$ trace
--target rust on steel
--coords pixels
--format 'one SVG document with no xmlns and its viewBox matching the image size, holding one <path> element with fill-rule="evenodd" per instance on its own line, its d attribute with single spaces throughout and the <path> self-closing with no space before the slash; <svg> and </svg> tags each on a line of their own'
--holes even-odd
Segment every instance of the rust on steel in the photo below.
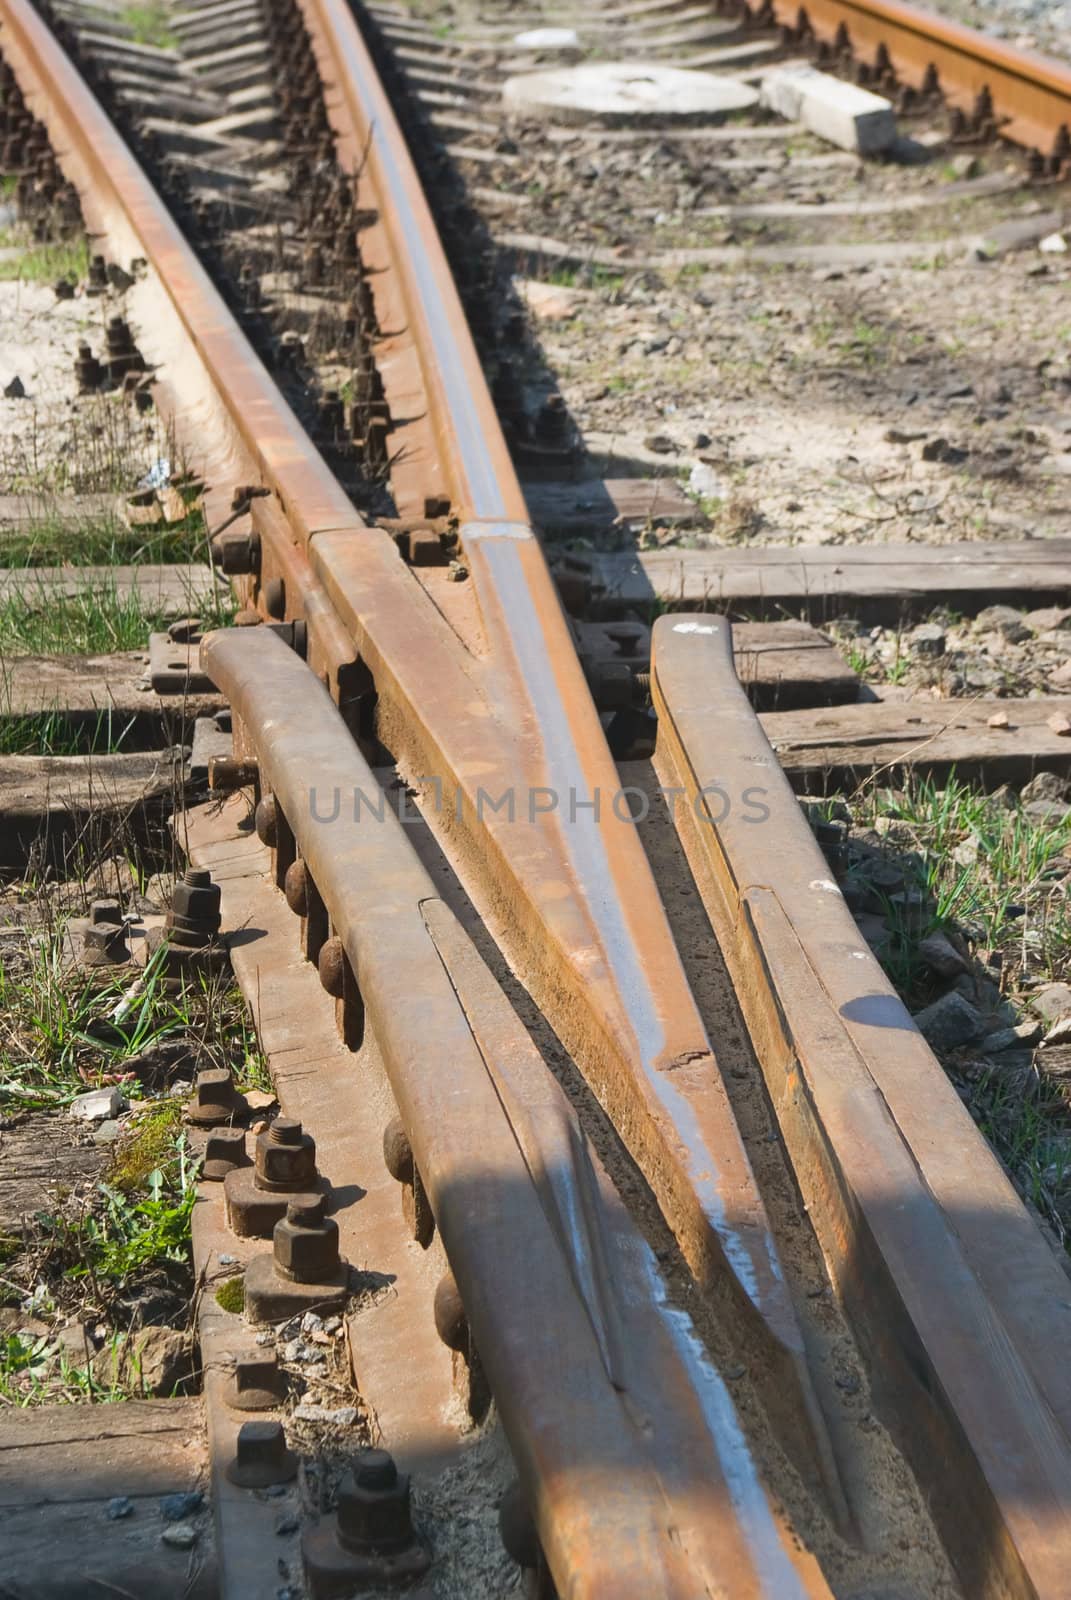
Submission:
<svg viewBox="0 0 1071 1600">
<path fill-rule="evenodd" d="M 247 483 L 249 461 L 272 494 L 251 502 L 269 568 L 286 571 L 286 615 L 308 618 L 311 659 L 338 694 L 340 673 L 356 649 L 375 680 L 381 736 L 413 781 L 428 773 L 445 797 L 442 822 L 470 848 L 470 862 L 518 968 L 583 1068 L 650 1182 L 700 1283 L 750 1312 L 786 1445 L 799 1462 L 819 1459 L 835 1506 L 843 1514 L 835 1465 L 806 1366 L 803 1344 L 764 1209 L 716 1062 L 675 949 L 653 876 L 627 812 L 613 806 L 617 776 L 540 548 L 526 523 L 469 523 L 473 584 L 480 599 L 482 635 L 465 643 L 421 588 L 386 531 L 365 526 L 277 390 L 128 149 L 62 50 L 25 0 L 0 0 L 3 46 L 96 230 L 150 261 L 189 345 L 175 348 L 161 381 L 179 391 L 193 351 L 226 408 L 234 444 L 232 468 Z M 422 205 L 400 132 L 386 110 L 376 136 L 411 180 L 396 205 Z M 345 82 L 360 38 L 339 6 L 333 20 L 351 48 L 332 64 L 331 82 Z M 436 241 L 430 264 L 445 296 L 450 274 Z M 456 348 L 471 347 L 461 325 L 452 332 Z M 491 444 L 492 467 L 513 473 Z"/>
<path fill-rule="evenodd" d="M 654 878 L 627 809 L 617 801 L 618 779 L 541 547 L 533 531 L 434 222 L 397 122 L 352 13 L 340 0 L 299 0 L 323 77 L 340 163 L 360 179 L 359 201 L 377 220 L 360 237 L 377 292 L 392 296 L 379 323 L 412 331 L 434 444 L 421 434 L 413 455 L 433 450 L 457 520 L 478 616 L 446 619 L 448 584 L 432 607 L 390 546 L 327 531 L 311 540 L 310 560 L 376 682 L 380 735 L 410 782 L 430 793 L 429 822 L 449 839 L 483 892 L 483 907 L 530 989 L 585 1072 L 654 1190 L 700 1282 L 707 1288 L 732 1282 L 767 1350 L 768 1395 L 794 1460 L 818 1460 L 836 1515 L 846 1517 L 837 1469 L 806 1366 L 802 1339 L 761 1201 L 710 1043 L 681 967 Z M 389 342 L 381 354 L 388 369 L 396 353 Z"/>
<path fill-rule="evenodd" d="M 270 790 L 349 959 L 514 1455 L 533 1506 L 544 1550 L 561 1596 L 686 1597 L 727 1587 L 742 1600 L 828 1597 L 824 1578 L 775 1517 L 725 1385 L 666 1296 L 653 1259 L 588 1146 L 571 1108 L 412 847 L 330 698 L 309 669 L 266 628 L 214 633 L 202 644 L 202 660 L 255 744 L 263 788 Z M 330 797 L 361 792 L 372 802 L 357 822 L 350 803 L 335 809 Z"/>
<path fill-rule="evenodd" d="M 986 1599 L 1006 1594 L 1055 1600 L 1066 1593 L 1071 1550 L 1071 1372 L 1064 1357 L 1071 1334 L 1071 1304 L 1066 1277 L 860 934 L 734 672 L 730 624 L 722 617 L 667 615 L 653 629 L 652 693 L 660 716 L 656 763 L 660 781 L 681 791 L 675 817 L 740 998 L 809 1212 L 868 1357 L 876 1391 L 927 1494 L 968 1594 Z"/>
<path fill-rule="evenodd" d="M 362 519 L 330 473 L 119 132 L 28 0 L 0 0 L 0 44 L 34 113 L 45 126 L 57 160 L 78 193 L 85 221 L 97 247 L 126 269 L 139 256 L 150 266 L 127 293 L 142 349 L 156 372 L 155 394 L 210 483 L 208 504 L 223 517 L 238 486 L 264 484 L 274 492 L 252 501 L 253 517 L 271 557 L 270 576 L 284 576 L 291 616 L 303 616 L 308 624 L 310 658 L 337 690 L 339 675 L 353 662 L 353 645 L 310 570 L 306 547 L 310 532 L 325 526 L 357 535 L 366 530 Z"/>
<path fill-rule="evenodd" d="M 878 66 L 888 62 L 902 81 L 916 89 L 933 86 L 934 74 L 947 101 L 975 117 L 981 95 L 988 93 L 991 108 L 975 118 L 980 124 L 992 120 L 1002 136 L 1047 155 L 1069 156 L 1068 133 L 1071 128 L 1071 66 L 995 39 L 946 17 L 894 0 L 787 0 L 745 1 L 757 15 L 772 16 L 781 24 L 795 30 L 804 17 L 817 39 L 835 44 L 845 29 L 855 55 Z"/>
</svg>

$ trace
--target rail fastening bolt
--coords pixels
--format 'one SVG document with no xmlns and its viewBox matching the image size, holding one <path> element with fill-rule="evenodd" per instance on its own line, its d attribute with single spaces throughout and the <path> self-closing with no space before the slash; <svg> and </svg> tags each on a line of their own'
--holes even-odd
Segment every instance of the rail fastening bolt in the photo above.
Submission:
<svg viewBox="0 0 1071 1600">
<path fill-rule="evenodd" d="M 302 917 L 308 916 L 308 874 L 306 864 L 301 860 L 296 860 L 288 867 L 284 881 L 284 893 L 288 905 L 293 912 Z"/>
<path fill-rule="evenodd" d="M 345 954 L 341 939 L 334 935 L 324 941 L 317 958 L 317 967 L 321 983 L 326 992 L 336 999 L 342 999 L 345 991 Z"/>
<path fill-rule="evenodd" d="M 366 1449 L 357 1453 L 352 1474 L 340 1485 L 338 1503 L 338 1533 L 340 1545 L 354 1552 L 375 1551 L 384 1553 L 405 1548 L 413 1539 L 408 1475 L 399 1473 L 391 1453 L 382 1449 Z"/>
<path fill-rule="evenodd" d="M 294 1201 L 287 1208 L 286 1214 L 276 1225 L 273 1235 L 273 1251 L 276 1273 L 289 1281 L 308 1284 L 329 1283 L 337 1276 L 341 1264 L 338 1226 L 334 1219 L 326 1216 L 326 1196 L 320 1195 Z"/>
<path fill-rule="evenodd" d="M 287 1448 L 283 1424 L 273 1420 L 244 1422 L 238 1432 L 235 1457 L 226 1470 L 228 1478 L 239 1487 L 263 1488 L 290 1481 L 297 1475 L 298 1458 Z"/>
<path fill-rule="evenodd" d="M 294 1193 L 312 1191 L 318 1182 L 315 1140 L 304 1131 L 301 1122 L 281 1115 L 257 1138 L 255 1164 L 257 1187 L 280 1193 Z"/>
<path fill-rule="evenodd" d="M 254 820 L 257 835 L 261 842 L 270 848 L 275 848 L 278 836 L 277 817 L 277 807 L 274 795 L 268 795 L 261 798 L 256 807 Z"/>
</svg>

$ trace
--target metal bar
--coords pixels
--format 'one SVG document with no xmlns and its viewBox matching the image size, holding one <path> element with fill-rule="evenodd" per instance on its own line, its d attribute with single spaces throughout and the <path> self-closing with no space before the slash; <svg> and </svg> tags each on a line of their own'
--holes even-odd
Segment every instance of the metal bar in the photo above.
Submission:
<svg viewBox="0 0 1071 1600">
<path fill-rule="evenodd" d="M 789 0 L 772 0 L 772 15 L 784 26 L 795 28 L 804 15 L 819 39 L 833 43 L 840 29 L 845 28 L 855 54 L 874 62 L 882 49 L 899 77 L 914 88 L 922 87 L 931 69 L 937 73 L 942 92 L 953 104 L 969 108 L 984 89 L 990 93 L 994 120 L 1003 136 L 1048 154 L 1068 155 L 1066 141 L 1071 122 L 1071 69 L 1062 63 L 993 39 L 950 19 L 894 0 Z M 765 0 L 744 0 L 756 15 L 771 9 Z"/>
<path fill-rule="evenodd" d="M 211 634 L 202 646 L 202 659 L 256 746 L 262 785 L 273 792 L 349 957 L 518 1466 L 530 1491 L 547 1557 L 562 1596 L 689 1596 L 733 1572 L 733 1596 L 779 1599 L 828 1593 L 811 1561 L 797 1555 L 774 1519 L 727 1391 L 667 1305 L 652 1260 L 582 1138 L 575 1116 L 414 852 L 327 694 L 306 667 L 267 629 Z M 355 820 L 354 796 L 366 797 Z"/>
<path fill-rule="evenodd" d="M 658 618 L 653 635 L 652 691 L 660 717 L 656 765 L 662 783 L 678 786 L 677 824 L 752 1032 L 805 1200 L 855 1327 L 860 1330 L 893 1427 L 930 1500 L 970 1595 L 1058 1596 L 1065 1592 L 1071 1533 L 1067 1510 L 1071 1468 L 1071 1377 L 1062 1356 L 1071 1333 L 1068 1281 L 856 928 L 734 672 L 728 621 L 675 615 Z"/>
<path fill-rule="evenodd" d="M 616 804 L 618 780 L 541 552 L 529 528 L 512 524 L 474 525 L 472 567 L 483 597 L 484 650 L 468 651 L 402 562 L 388 533 L 365 527 L 274 386 L 137 164 L 27 0 L 0 0 L 4 40 L 93 218 L 154 264 L 184 330 L 274 497 L 253 502 L 273 562 L 288 575 L 286 611 L 330 624 L 354 643 L 376 681 L 382 737 L 414 777 L 429 773 L 447 794 L 447 816 L 431 819 L 450 828 L 494 909 L 504 945 L 613 1117 L 656 1194 L 702 1287 L 749 1312 L 770 1373 L 767 1402 L 780 1419 L 787 1448 L 801 1466 L 818 1457 L 836 1515 L 847 1518 L 835 1463 L 806 1366 L 803 1342 L 758 1190 L 708 1039 L 683 974 L 654 878 L 627 811 Z M 517 814 L 490 808 L 505 789 L 514 792 Z M 439 250 L 438 271 L 450 276 Z"/>
</svg>

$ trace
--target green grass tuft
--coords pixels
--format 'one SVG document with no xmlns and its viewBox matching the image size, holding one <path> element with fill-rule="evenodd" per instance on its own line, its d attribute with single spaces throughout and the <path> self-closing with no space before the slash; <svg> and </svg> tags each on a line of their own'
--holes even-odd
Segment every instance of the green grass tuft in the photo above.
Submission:
<svg viewBox="0 0 1071 1600">
<path fill-rule="evenodd" d="M 89 273 L 89 248 L 84 236 L 64 242 L 27 243 L 14 231 L 0 233 L 0 247 L 10 248 L 24 244 L 18 255 L 0 259 L 0 281 L 17 281 L 40 283 L 51 283 L 61 278 L 79 282 Z"/>
</svg>

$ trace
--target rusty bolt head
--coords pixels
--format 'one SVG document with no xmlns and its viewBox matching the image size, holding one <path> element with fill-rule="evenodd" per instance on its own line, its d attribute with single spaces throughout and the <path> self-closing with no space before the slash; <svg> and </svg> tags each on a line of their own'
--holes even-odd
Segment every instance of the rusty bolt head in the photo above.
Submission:
<svg viewBox="0 0 1071 1600">
<path fill-rule="evenodd" d="M 119 899 L 112 897 L 106 897 L 93 900 L 89 909 L 89 920 L 90 924 L 107 923 L 116 924 L 122 922 L 122 913 Z"/>
<path fill-rule="evenodd" d="M 341 939 L 335 936 L 326 939 L 320 949 L 317 960 L 318 971 L 321 983 L 327 993 L 338 1000 L 344 996 L 345 967 L 345 955 Z"/>
<path fill-rule="evenodd" d="M 221 570 L 227 575 L 248 575 L 256 572 L 259 566 L 261 546 L 259 533 L 252 532 L 247 535 L 239 532 L 224 532 L 211 541 L 213 558 Z"/>
<path fill-rule="evenodd" d="M 245 1143 L 245 1130 L 237 1127 L 219 1127 L 209 1134 L 205 1147 L 201 1178 L 211 1181 L 223 1181 L 229 1171 L 250 1165 Z"/>
<path fill-rule="evenodd" d="M 316 1148 L 314 1139 L 304 1132 L 300 1121 L 279 1116 L 267 1130 L 258 1136 L 256 1144 L 256 1182 L 258 1187 L 277 1192 L 306 1192 L 315 1188 L 318 1178 L 316 1166 Z"/>
<path fill-rule="evenodd" d="M 83 963 L 90 966 L 99 966 L 111 964 L 120 964 L 130 959 L 130 951 L 126 941 L 126 925 L 121 922 L 98 921 L 90 923 L 83 932 Z"/>
<path fill-rule="evenodd" d="M 468 1323 L 456 1282 L 452 1274 L 448 1272 L 439 1280 L 434 1297 L 434 1316 L 436 1329 L 441 1340 L 450 1349 L 466 1354 L 468 1350 Z"/>
<path fill-rule="evenodd" d="M 200 1071 L 196 1077 L 194 1094 L 187 1106 L 187 1117 L 191 1122 L 204 1126 L 211 1126 L 232 1121 L 249 1110 L 244 1098 L 235 1088 L 230 1070 L 223 1068 Z"/>
<path fill-rule="evenodd" d="M 277 840 L 277 809 L 274 795 L 266 795 L 258 802 L 255 812 L 255 826 L 258 837 L 262 843 L 271 848 L 275 847 Z"/>
<path fill-rule="evenodd" d="M 259 764 L 255 758 L 244 758 L 214 755 L 210 756 L 208 766 L 209 788 L 216 793 L 231 793 L 255 784 L 259 775 Z"/>
<path fill-rule="evenodd" d="M 221 893 L 219 886 L 213 883 L 209 870 L 189 868 L 181 881 L 175 886 L 167 919 L 167 927 L 176 929 L 184 935 L 196 935 L 208 941 L 219 931 L 221 919 L 220 915 Z"/>
<path fill-rule="evenodd" d="M 389 1123 L 384 1131 L 383 1142 L 384 1161 L 391 1176 L 400 1183 L 412 1184 L 414 1173 L 414 1162 L 412 1148 L 401 1118 L 397 1116 Z"/>
<path fill-rule="evenodd" d="M 291 1281 L 314 1284 L 329 1283 L 338 1276 L 340 1266 L 338 1223 L 325 1215 L 326 1201 L 323 1195 L 294 1202 L 289 1205 L 285 1216 L 276 1224 L 273 1234 L 273 1254 L 277 1274 Z"/>
<path fill-rule="evenodd" d="M 384 1553 L 405 1548 L 413 1539 L 410 1505 L 410 1488 L 408 1475 L 399 1473 L 389 1452 L 379 1449 L 367 1449 L 359 1452 L 355 1460 L 353 1473 L 345 1479 L 339 1489 L 338 1508 L 338 1538 L 343 1547 L 355 1552 L 379 1551 Z"/>
<path fill-rule="evenodd" d="M 275 1353 L 256 1353 L 237 1357 L 233 1378 L 227 1388 L 226 1401 L 232 1408 L 242 1411 L 256 1411 L 273 1409 L 282 1403 L 287 1391 L 286 1379 Z"/>
<path fill-rule="evenodd" d="M 303 917 L 308 915 L 308 872 L 303 860 L 295 860 L 288 868 L 285 875 L 284 886 L 285 897 L 290 908 L 296 914 Z"/>
<path fill-rule="evenodd" d="M 287 1449 L 283 1425 L 276 1421 L 252 1421 L 243 1424 L 239 1430 L 235 1458 L 227 1467 L 227 1475 L 231 1482 L 243 1487 L 262 1488 L 293 1480 L 297 1471 L 297 1457 Z"/>
<path fill-rule="evenodd" d="M 278 620 L 284 620 L 286 612 L 286 589 L 284 580 L 278 577 L 269 580 L 263 587 L 262 591 L 264 607 L 269 616 Z"/>
</svg>

